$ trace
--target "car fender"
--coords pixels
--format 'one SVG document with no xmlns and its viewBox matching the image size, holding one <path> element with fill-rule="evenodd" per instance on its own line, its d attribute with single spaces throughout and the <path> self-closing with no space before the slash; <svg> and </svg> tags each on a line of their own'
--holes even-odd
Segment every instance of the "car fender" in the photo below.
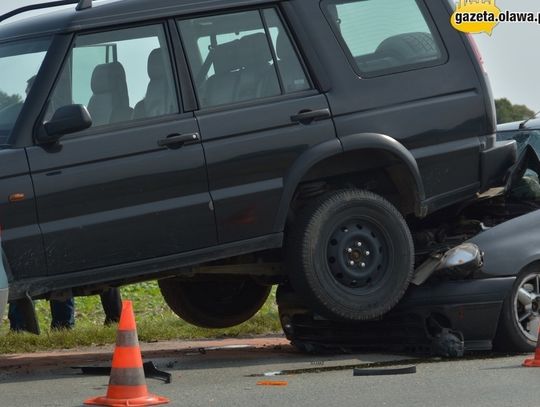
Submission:
<svg viewBox="0 0 540 407">
<path fill-rule="evenodd" d="M 312 167 L 323 160 L 343 153 L 343 148 L 339 139 L 335 138 L 316 145 L 303 153 L 295 162 L 284 178 L 283 183 L 283 190 L 275 223 L 274 224 L 274 232 L 281 232 L 285 229 L 285 225 L 289 211 L 290 203 L 291 203 L 295 192 L 302 179 Z"/>
<path fill-rule="evenodd" d="M 484 265 L 480 271 L 474 274 L 476 278 L 494 277 L 515 276 L 526 267 L 536 262 L 540 261 L 540 209 L 533 212 L 505 222 L 487 230 L 472 238 L 468 242 L 476 244 L 484 253 Z"/>
<path fill-rule="evenodd" d="M 424 186 L 418 165 L 414 157 L 408 149 L 402 144 L 393 138 L 384 134 L 372 133 L 361 133 L 346 136 L 341 138 L 342 145 L 345 152 L 357 150 L 373 149 L 386 151 L 394 155 L 405 164 L 409 172 L 413 176 L 416 188 L 416 211 L 417 215 L 422 217 L 427 214 L 427 207 L 424 203 L 426 199 Z"/>
<path fill-rule="evenodd" d="M 416 185 L 416 194 L 415 199 L 417 216 L 424 216 L 428 213 L 425 203 L 425 193 L 417 162 L 405 146 L 389 136 L 373 133 L 362 133 L 347 136 L 340 139 L 336 138 L 319 144 L 309 149 L 300 156 L 284 178 L 284 186 L 279 208 L 274 227 L 274 232 L 280 232 L 284 230 L 291 202 L 298 186 L 305 175 L 317 164 L 328 158 L 348 152 L 370 149 L 384 150 L 393 154 L 406 165 L 412 176 Z"/>
</svg>

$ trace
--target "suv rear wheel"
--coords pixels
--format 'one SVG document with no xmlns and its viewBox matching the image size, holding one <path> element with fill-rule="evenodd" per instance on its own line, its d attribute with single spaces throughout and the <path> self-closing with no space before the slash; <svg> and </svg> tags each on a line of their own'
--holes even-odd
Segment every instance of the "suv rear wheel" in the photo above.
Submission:
<svg viewBox="0 0 540 407">
<path fill-rule="evenodd" d="M 271 291 L 271 286 L 260 285 L 250 278 L 217 279 L 202 281 L 193 281 L 177 278 L 171 278 L 158 281 L 161 292 L 167 304 L 178 316 L 187 322 L 203 328 L 226 328 L 238 325 L 248 320 L 259 311 L 266 301 Z"/>
<path fill-rule="evenodd" d="M 393 308 L 405 293 L 413 272 L 414 251 L 412 238 L 407 224 L 395 207 L 382 197 L 367 191 L 353 189 L 335 191 L 325 195 L 304 209 L 292 226 L 288 236 L 286 265 L 293 288 L 319 314 L 332 319 L 359 321 L 377 318 Z"/>
</svg>

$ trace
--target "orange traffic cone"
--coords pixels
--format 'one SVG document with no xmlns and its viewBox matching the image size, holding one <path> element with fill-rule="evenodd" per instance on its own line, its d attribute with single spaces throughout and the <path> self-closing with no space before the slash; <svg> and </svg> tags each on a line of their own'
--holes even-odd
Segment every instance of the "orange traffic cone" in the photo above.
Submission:
<svg viewBox="0 0 540 407">
<path fill-rule="evenodd" d="M 115 349 L 113 357 L 111 374 L 107 394 L 106 396 L 94 398 L 85 401 L 84 404 L 91 405 L 120 407 L 125 406 L 151 406 L 170 403 L 168 399 L 148 393 L 145 377 L 141 354 L 139 346 L 136 325 L 131 301 L 123 301 L 123 305 L 118 330 Z"/>
<path fill-rule="evenodd" d="M 540 367 L 540 327 L 539 330 L 539 335 L 537 340 L 537 344 L 535 352 L 534 358 L 530 359 L 526 359 L 523 363 L 524 368 L 525 367 Z"/>
</svg>

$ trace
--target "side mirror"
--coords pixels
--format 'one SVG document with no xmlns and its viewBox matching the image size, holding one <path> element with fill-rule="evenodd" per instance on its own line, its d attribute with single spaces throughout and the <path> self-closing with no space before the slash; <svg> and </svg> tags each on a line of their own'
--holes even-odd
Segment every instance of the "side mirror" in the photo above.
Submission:
<svg viewBox="0 0 540 407">
<path fill-rule="evenodd" d="M 43 127 L 44 131 L 38 137 L 40 142 L 49 143 L 54 142 L 63 136 L 69 134 L 84 130 L 92 126 L 92 121 L 91 117 L 86 107 L 82 105 L 70 105 L 61 107 L 55 111 L 50 121 L 44 123 Z"/>
</svg>

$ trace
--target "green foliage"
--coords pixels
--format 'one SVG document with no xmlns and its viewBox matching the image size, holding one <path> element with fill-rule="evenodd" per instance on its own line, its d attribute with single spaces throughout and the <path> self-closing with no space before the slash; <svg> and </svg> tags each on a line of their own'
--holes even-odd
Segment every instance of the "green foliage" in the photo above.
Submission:
<svg viewBox="0 0 540 407">
<path fill-rule="evenodd" d="M 525 120 L 531 118 L 536 113 L 524 105 L 513 105 L 507 98 L 503 98 L 495 101 L 496 108 L 497 114 L 497 120 L 499 124 L 504 123 L 519 121 Z"/>
<path fill-rule="evenodd" d="M 0 110 L 11 105 L 21 102 L 22 100 L 21 96 L 17 94 L 11 95 L 9 95 L 2 91 L 0 91 Z"/>
<path fill-rule="evenodd" d="M 216 330 L 202 329 L 188 324 L 177 317 L 166 305 L 155 282 L 148 282 L 122 288 L 122 298 L 133 302 L 138 329 L 139 339 L 144 342 L 152 342 L 165 340 L 233 337 L 281 332 L 281 328 L 275 298 L 275 290 L 258 314 L 244 324 L 232 328 Z M 103 327 L 104 315 L 99 296 L 76 298 L 76 327 L 71 331 L 53 331 L 49 329 L 51 319 L 48 301 L 36 301 L 36 307 L 40 322 L 42 334 L 38 336 L 25 333 L 9 333 L 9 323 L 6 317 L 2 323 L 0 329 L 0 354 L 23 353 L 55 349 L 69 349 L 84 346 L 98 346 L 114 344 L 116 335 L 116 327 Z"/>
</svg>

